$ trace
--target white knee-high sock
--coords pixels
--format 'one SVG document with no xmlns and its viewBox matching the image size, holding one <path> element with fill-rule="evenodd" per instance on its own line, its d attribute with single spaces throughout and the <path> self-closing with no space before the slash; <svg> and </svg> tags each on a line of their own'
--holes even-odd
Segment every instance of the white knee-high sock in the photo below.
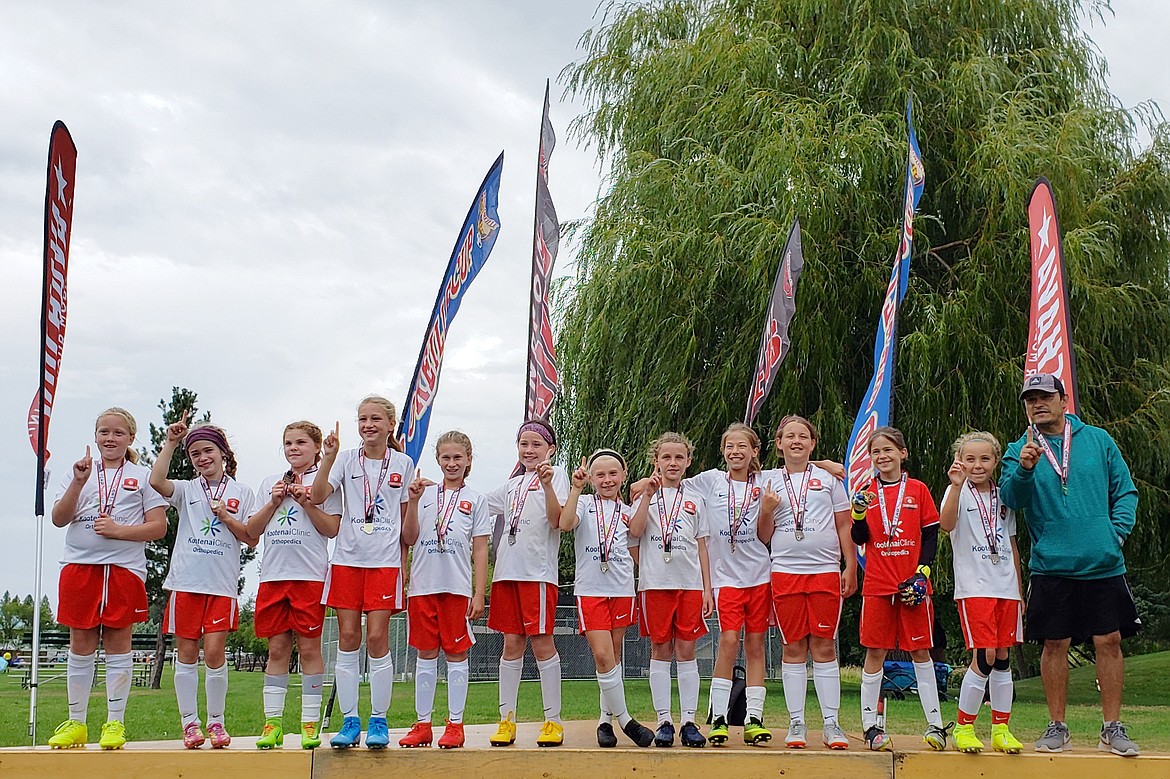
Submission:
<svg viewBox="0 0 1170 779">
<path fill-rule="evenodd" d="M 337 693 L 337 702 L 341 710 L 343 717 L 358 717 L 359 659 L 359 650 L 348 651 L 338 650 L 335 668 L 335 682 Z"/>
<path fill-rule="evenodd" d="M 746 715 L 750 718 L 754 718 L 762 721 L 763 712 L 766 695 L 766 687 L 760 686 L 748 686 L 745 691 L 746 695 Z"/>
<path fill-rule="evenodd" d="M 1007 722 L 1012 709 L 1014 686 L 1010 669 L 997 669 L 991 671 L 988 679 L 993 717 L 993 723 Z"/>
<path fill-rule="evenodd" d="M 786 705 L 792 722 L 804 722 L 807 691 L 807 675 L 805 663 L 791 663 L 783 662 L 782 667 L 782 679 L 783 689 Z"/>
<path fill-rule="evenodd" d="M 273 675 L 265 674 L 262 695 L 264 712 L 266 719 L 277 719 L 283 717 L 289 678 L 287 674 L 281 675 Z"/>
<path fill-rule="evenodd" d="M 514 659 L 505 659 L 501 658 L 499 668 L 499 698 L 500 720 L 510 719 L 515 720 L 517 707 L 518 692 L 522 674 L 524 661 L 521 657 Z"/>
<path fill-rule="evenodd" d="M 968 717 L 971 723 L 975 721 L 980 710 L 988 683 L 988 679 L 980 675 L 974 669 L 969 667 L 964 675 L 961 685 L 958 700 L 958 710 L 960 724 L 964 724 L 963 719 Z"/>
<path fill-rule="evenodd" d="M 649 663 L 649 684 L 652 696 L 652 701 L 659 724 L 671 721 L 671 662 L 651 659 Z M 681 662 L 680 664 L 680 692 L 681 690 Z"/>
<path fill-rule="evenodd" d="M 883 672 L 868 673 L 863 671 L 861 689 L 861 723 L 863 731 L 878 724 L 878 704 L 880 696 L 883 676 Z"/>
<path fill-rule="evenodd" d="M 680 724 L 693 723 L 695 720 L 700 691 L 700 678 L 696 659 L 689 661 L 676 661 L 680 704 Z"/>
<path fill-rule="evenodd" d="M 455 662 L 448 661 L 447 668 L 448 700 L 449 713 L 448 718 L 452 723 L 462 723 L 469 683 L 469 661 L 465 658 L 463 661 Z"/>
<path fill-rule="evenodd" d="M 431 722 L 434 706 L 435 690 L 437 682 L 437 658 L 424 659 L 419 657 L 416 664 L 415 679 L 415 702 L 417 722 Z"/>
<path fill-rule="evenodd" d="M 732 680 L 714 676 L 710 683 L 710 702 L 713 720 L 722 717 L 726 721 L 728 713 Z"/>
<path fill-rule="evenodd" d="M 205 665 L 205 690 L 207 709 L 207 720 L 209 725 L 215 723 L 223 725 L 226 706 L 226 700 L 228 685 L 228 668 L 225 661 L 219 668 L 212 668 Z"/>
<path fill-rule="evenodd" d="M 302 679 L 302 692 L 301 719 L 302 723 L 317 723 L 320 717 L 323 681 L 323 674 L 303 674 Z"/>
<path fill-rule="evenodd" d="M 561 674 L 559 654 L 555 654 L 546 660 L 536 662 L 540 678 L 545 719 L 551 721 L 561 723 Z"/>
<path fill-rule="evenodd" d="M 391 702 L 394 669 L 393 664 L 393 656 L 388 652 L 385 656 L 378 658 L 370 657 L 370 679 L 371 717 L 385 718 Z"/>
<path fill-rule="evenodd" d="M 599 725 L 604 724 L 612 724 L 613 714 L 608 709 L 606 703 L 604 691 L 601 689 L 599 697 L 599 710 L 600 712 L 598 721 Z"/>
<path fill-rule="evenodd" d="M 122 654 L 107 654 L 106 663 L 107 720 L 123 722 L 128 698 L 133 678 L 133 656 L 131 652 Z"/>
<path fill-rule="evenodd" d="M 607 711 L 611 713 L 617 718 L 619 725 L 623 728 L 631 719 L 627 709 L 624 690 L 624 682 L 622 678 L 622 669 L 620 665 L 603 673 L 599 672 L 597 676 L 602 698 Z"/>
<path fill-rule="evenodd" d="M 933 661 L 920 662 L 913 663 L 920 702 L 922 706 L 928 724 L 938 727 L 942 726 L 941 710 L 940 710 L 934 666 Z"/>
<path fill-rule="evenodd" d="M 67 683 L 69 718 L 85 724 L 87 719 L 89 699 L 91 694 L 95 672 L 96 652 L 88 655 L 79 655 L 69 651 L 67 658 Z"/>
<path fill-rule="evenodd" d="M 198 663 L 187 664 L 176 660 L 175 665 L 174 684 L 179 713 L 184 727 L 190 723 L 199 721 L 197 694 L 198 680 Z"/>
<path fill-rule="evenodd" d="M 813 661 L 813 675 L 814 685 L 822 714 L 822 718 L 825 723 L 837 722 L 839 714 L 841 692 L 839 664 L 837 660 L 820 663 Z"/>
</svg>

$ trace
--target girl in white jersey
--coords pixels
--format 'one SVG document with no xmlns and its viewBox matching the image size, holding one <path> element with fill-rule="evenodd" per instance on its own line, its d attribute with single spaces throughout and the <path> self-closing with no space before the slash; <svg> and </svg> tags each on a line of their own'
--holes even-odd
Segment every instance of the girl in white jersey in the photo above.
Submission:
<svg viewBox="0 0 1170 779">
<path fill-rule="evenodd" d="M 120 749 L 126 741 L 124 714 L 132 677 L 131 637 L 134 623 L 148 620 L 145 543 L 166 535 L 165 500 L 148 485 L 149 471 L 137 463 L 137 453 L 131 448 L 138 428 L 133 417 L 122 408 L 109 408 L 97 417 L 94 434 L 100 457 L 95 464 L 87 445 L 85 457 L 74 464 L 71 473 L 61 484 L 51 515 L 54 526 L 67 528 L 59 582 L 57 622 L 70 628 L 70 644 L 66 672 L 70 717 L 58 727 L 48 743 L 54 748 L 84 747 L 87 740 L 87 710 L 93 682 L 97 647 L 101 643 L 106 653 L 107 722 L 103 725 L 99 745 L 103 749 Z"/>
<path fill-rule="evenodd" d="M 358 430 L 363 446 L 339 453 L 339 426 L 323 441 L 323 457 L 311 489 L 313 504 L 321 504 L 336 491 L 343 494 L 344 510 L 324 591 L 324 603 L 337 611 L 339 640 L 335 672 L 337 698 L 344 718 L 342 728 L 330 741 L 330 746 L 343 749 L 360 745 L 361 723 L 358 713 L 359 657 L 362 635 L 362 613 L 366 614 L 367 651 L 369 662 L 371 711 L 365 743 L 369 749 L 386 749 L 390 740 L 385 716 L 390 704 L 394 669 L 389 647 L 389 621 L 392 614 L 404 608 L 401 545 L 411 545 L 418 539 L 402 526 L 415 466 L 392 436 L 398 419 L 393 403 L 379 396 L 369 396 L 358 403 Z"/>
<path fill-rule="evenodd" d="M 630 554 L 627 531 L 632 511 L 621 499 L 620 491 L 626 477 L 626 461 L 614 450 L 602 449 L 593 453 L 572 475 L 570 488 L 560 523 L 563 531 L 574 532 L 575 564 L 575 591 L 581 632 L 585 635 L 593 655 L 601 694 L 602 720 L 597 729 L 598 744 L 602 747 L 614 747 L 618 744 L 609 718 L 616 717 L 624 733 L 640 747 L 650 747 L 655 735 L 629 715 L 626 703 L 621 658 L 626 628 L 635 622 L 634 561 Z M 586 484 L 592 485 L 594 493 L 583 500 L 581 493 Z"/>
<path fill-rule="evenodd" d="M 758 538 L 757 527 L 762 517 L 770 519 L 780 499 L 770 483 L 760 483 L 760 438 L 750 427 L 741 423 L 733 423 L 722 433 L 721 446 L 728 471 L 708 470 L 693 478 L 693 482 L 705 497 L 711 541 L 708 547 L 714 596 L 721 629 L 710 693 L 713 723 L 707 737 L 713 745 L 723 745 L 729 737 L 727 719 L 735 659 L 739 651 L 741 629 L 746 660 L 747 690 L 747 717 L 744 728 L 744 741 L 750 744 L 760 744 L 771 740 L 771 734 L 763 725 L 762 716 L 765 697 L 765 639 L 772 615 L 770 584 L 771 562 L 768 549 Z"/>
<path fill-rule="evenodd" d="M 999 490 L 992 477 L 1003 451 L 997 439 L 988 432 L 972 432 L 959 437 L 953 447 L 955 458 L 948 472 L 950 484 L 941 504 L 939 525 L 950 534 L 954 567 L 955 598 L 967 648 L 974 656 L 961 684 L 954 737 L 956 749 L 973 754 L 982 750 L 984 745 L 975 734 L 974 725 L 986 691 L 990 686 L 993 750 L 1013 754 L 1022 752 L 1022 745 L 1008 729 L 1014 690 L 1009 663 L 1010 649 L 1022 641 L 1021 579 L 1014 512 L 1000 501 Z"/>
<path fill-rule="evenodd" d="M 693 446 L 687 437 L 669 431 L 659 436 L 650 447 L 650 463 L 655 472 L 646 482 L 630 523 L 629 534 L 639 542 L 639 616 L 643 634 L 651 639 L 649 678 L 653 703 L 658 719 L 655 746 L 672 747 L 675 733 L 671 717 L 671 659 L 677 660 L 680 707 L 680 741 L 685 747 L 700 748 L 707 742 L 695 723 L 701 681 L 695 656 L 695 641 L 707 633 L 705 619 L 714 612 L 707 544 L 709 531 L 702 512 L 704 501 L 697 489 L 683 478 L 691 462 Z"/>
<path fill-rule="evenodd" d="M 783 644 L 782 681 L 790 722 L 785 745 L 790 748 L 806 747 L 805 702 L 807 690 L 806 659 L 812 653 L 814 683 L 823 718 L 823 744 L 832 749 L 848 749 L 848 740 L 838 721 L 840 702 L 840 671 L 834 647 L 843 600 L 857 591 L 857 558 L 850 534 L 850 503 L 843 483 L 827 471 L 808 461 L 819 437 L 813 425 L 803 417 L 792 415 L 783 418 L 776 432 L 776 446 L 783 456 L 783 467 L 766 473 L 764 477 L 781 486 L 779 504 L 771 521 L 761 519 L 758 538 L 771 547 L 772 593 L 777 623 Z"/>
<path fill-rule="evenodd" d="M 422 478 L 420 471 L 409 487 L 410 500 L 403 526 L 418 534 L 412 555 L 408 603 L 408 639 L 418 654 L 415 675 L 416 722 L 398 744 L 403 747 L 426 747 L 433 741 L 432 722 L 439 650 L 446 654 L 449 718 L 438 744 L 439 748 L 458 748 L 464 745 L 463 715 L 469 682 L 468 652 L 474 642 L 470 623 L 484 614 L 491 520 L 484 497 L 464 484 L 472 465 L 472 444 L 470 438 L 459 430 L 442 433 L 436 444 L 436 457 L 443 475 L 441 485 Z"/>
<path fill-rule="evenodd" d="M 166 631 L 176 636 L 177 649 L 174 682 L 186 749 L 198 749 L 206 740 L 200 725 L 197 700 L 199 645 L 202 638 L 208 723 L 207 734 L 214 749 L 228 746 L 231 740 L 223 725 L 229 674 L 224 651 L 228 631 L 234 632 L 239 624 L 237 600 L 241 544 L 256 545 L 247 530 L 246 519 L 253 512 L 254 496 L 251 489 L 235 480 L 236 461 L 223 430 L 210 424 L 200 425 L 188 431 L 185 412 L 182 421 L 168 426 L 165 441 L 150 472 L 150 483 L 180 514 L 176 540 L 164 588 L 170 592 L 164 618 Z M 191 480 L 171 480 L 167 477 L 174 450 L 181 440 L 198 478 Z"/>
<path fill-rule="evenodd" d="M 260 484 L 258 506 L 247 523 L 251 536 L 265 541 L 254 618 L 256 636 L 268 639 L 269 655 L 264 678 L 263 704 L 266 721 L 256 746 L 261 749 L 281 748 L 283 741 L 283 712 L 288 687 L 290 659 L 295 637 L 302 671 L 301 747 L 309 750 L 321 745 L 318 723 L 324 666 L 321 651 L 321 633 L 326 611 L 321 599 L 328 567 L 328 540 L 338 534 L 342 504 L 340 492 L 335 492 L 320 506 L 312 505 L 310 489 L 318 470 L 322 441 L 322 429 L 309 421 L 289 423 L 283 431 L 283 447 L 289 470 L 268 477 Z"/>
<path fill-rule="evenodd" d="M 537 419 L 522 424 L 517 437 L 518 456 L 523 472 L 486 494 L 490 513 L 502 529 L 496 549 L 488 627 L 505 634 L 499 674 L 499 697 L 500 723 L 490 742 L 494 747 L 514 744 L 516 733 L 515 713 L 526 645 L 530 641 L 540 677 L 545 719 L 537 740 L 538 746 L 558 746 L 564 742 L 561 720 L 560 659 L 552 638 L 558 590 L 559 521 L 570 484 L 564 468 L 550 464 L 556 445 L 555 433 L 545 421 Z"/>
</svg>

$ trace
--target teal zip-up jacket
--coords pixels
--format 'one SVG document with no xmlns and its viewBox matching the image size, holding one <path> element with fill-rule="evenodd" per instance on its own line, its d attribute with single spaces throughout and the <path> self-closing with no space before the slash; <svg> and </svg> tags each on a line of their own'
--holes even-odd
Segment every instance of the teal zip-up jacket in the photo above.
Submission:
<svg viewBox="0 0 1170 779">
<path fill-rule="evenodd" d="M 1000 481 L 1001 498 L 1008 507 L 1024 511 L 1032 546 L 1029 564 L 1032 573 L 1085 580 L 1100 579 L 1124 574 L 1126 570 L 1122 546 L 1135 525 L 1138 495 L 1129 470 L 1116 443 L 1104 429 L 1087 425 L 1074 415 L 1068 413 L 1067 418 L 1071 424 L 1071 453 L 1067 495 L 1063 492 L 1060 479 L 1047 457 L 1042 456 L 1031 472 L 1019 466 L 1019 454 L 1026 441 L 1026 435 L 1009 445 L 1003 459 Z M 1063 435 L 1045 436 L 1058 462 L 1062 462 Z"/>
</svg>

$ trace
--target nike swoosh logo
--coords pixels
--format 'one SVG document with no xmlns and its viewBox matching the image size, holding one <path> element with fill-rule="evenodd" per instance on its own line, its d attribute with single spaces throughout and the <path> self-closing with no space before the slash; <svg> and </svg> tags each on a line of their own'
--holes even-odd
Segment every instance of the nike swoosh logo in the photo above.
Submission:
<svg viewBox="0 0 1170 779">
<path fill-rule="evenodd" d="M 147 613 L 149 609 L 135 609 L 135 613 Z"/>
<path fill-rule="evenodd" d="M 218 618 L 220 619 L 216 619 L 212 620 L 212 624 L 215 625 L 220 623 L 226 620 L 226 618 Z"/>
<path fill-rule="evenodd" d="M 193 500 L 189 501 L 189 505 L 195 505 L 200 503 L 202 501 L 199 499 L 195 499 L 197 500 Z"/>
<path fill-rule="evenodd" d="M 818 623 L 818 627 L 821 629 L 827 629 L 831 626 L 830 625 L 821 623 Z"/>
<path fill-rule="evenodd" d="M 316 625 L 318 626 L 314 626 L 309 629 L 310 631 L 314 631 L 320 628 L 322 626 L 320 625 Z"/>
<path fill-rule="evenodd" d="M 626 614 L 621 614 L 616 617 L 616 619 L 623 619 L 627 618 L 628 615 Z"/>
<path fill-rule="evenodd" d="M 924 636 L 915 636 L 917 637 L 912 637 L 911 641 L 919 641 L 924 639 Z"/>
<path fill-rule="evenodd" d="M 382 595 L 381 598 L 383 600 L 388 600 L 396 596 L 392 595 Z"/>
<path fill-rule="evenodd" d="M 362 475 L 358 474 L 360 475 L 355 475 L 351 476 L 351 479 L 357 480 L 362 478 Z"/>
</svg>

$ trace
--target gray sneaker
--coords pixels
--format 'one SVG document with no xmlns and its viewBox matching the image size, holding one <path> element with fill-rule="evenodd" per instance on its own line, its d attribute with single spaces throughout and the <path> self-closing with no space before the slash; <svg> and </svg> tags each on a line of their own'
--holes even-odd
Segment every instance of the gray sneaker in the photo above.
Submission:
<svg viewBox="0 0 1170 779">
<path fill-rule="evenodd" d="M 823 734 L 823 742 L 826 747 L 839 750 L 848 749 L 849 745 L 848 737 L 838 723 L 834 720 L 829 720 L 824 723 Z"/>
<path fill-rule="evenodd" d="M 1034 749 L 1038 752 L 1060 752 L 1070 749 L 1070 735 L 1066 724 L 1062 722 L 1051 721 L 1043 734 L 1036 742 Z M 1104 730 L 1101 737 L 1104 741 Z"/>
<path fill-rule="evenodd" d="M 804 749 L 807 745 L 807 728 L 804 722 L 799 720 L 793 720 L 788 729 L 785 741 L 787 748 L 794 749 Z"/>
<path fill-rule="evenodd" d="M 1106 722 L 1102 729 L 1098 746 L 1098 750 L 1125 757 L 1134 757 L 1140 755 L 1140 750 L 1137 744 L 1130 739 L 1127 735 L 1125 727 L 1120 721 Z"/>
</svg>

